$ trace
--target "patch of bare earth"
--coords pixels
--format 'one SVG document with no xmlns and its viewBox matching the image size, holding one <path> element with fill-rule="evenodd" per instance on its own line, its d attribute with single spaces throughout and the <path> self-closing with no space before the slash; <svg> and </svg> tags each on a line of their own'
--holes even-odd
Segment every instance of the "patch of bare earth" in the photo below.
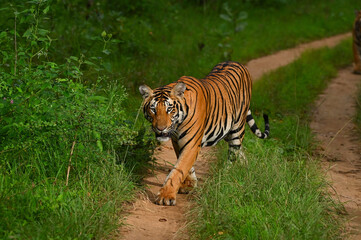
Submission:
<svg viewBox="0 0 361 240">
<path fill-rule="evenodd" d="M 356 113 L 356 103 L 357 93 L 361 83 L 361 76 L 352 74 L 352 67 L 339 71 L 337 78 L 333 79 L 329 86 L 319 98 L 316 104 L 316 108 L 313 114 L 313 119 L 311 124 L 311 128 L 320 144 L 318 151 L 323 157 L 323 164 L 330 180 L 332 185 L 330 190 L 335 198 L 340 200 L 344 205 L 349 218 L 346 231 L 346 237 L 353 239 L 361 239 L 361 144 L 359 136 L 355 129 L 353 119 Z"/>
<path fill-rule="evenodd" d="M 125 224 L 119 231 L 118 239 L 140 240 L 153 239 L 161 240 L 170 239 L 188 239 L 186 231 L 186 220 L 184 214 L 186 212 L 188 205 L 187 195 L 177 194 L 177 206 L 159 206 L 153 203 L 156 196 L 171 168 L 176 162 L 176 157 L 170 142 L 160 146 L 155 153 L 156 161 L 154 176 L 144 179 L 144 183 L 148 186 L 148 190 L 139 196 L 138 200 L 129 208 L 128 213 L 124 220 Z M 298 58 L 302 52 L 308 49 L 317 48 L 325 46 L 333 47 L 344 39 L 352 35 L 347 33 L 301 45 L 295 48 L 281 51 L 272 55 L 259 58 L 251 61 L 246 65 L 250 72 L 254 81 L 258 80 L 264 73 L 271 71 L 288 64 Z M 203 148 L 195 164 L 196 173 L 199 180 L 200 185 L 205 178 L 208 171 L 208 161 L 214 157 L 214 153 L 207 148 Z"/>
<path fill-rule="evenodd" d="M 177 159 L 172 146 L 171 141 L 166 142 L 156 149 L 155 156 L 157 160 L 154 169 L 154 176 L 147 177 L 144 180 L 148 187 L 147 191 L 139 195 L 139 199 L 135 202 L 126 219 L 126 226 L 122 228 L 121 233 L 124 236 L 120 239 L 138 240 L 147 239 L 187 239 L 186 228 L 186 220 L 184 216 L 188 203 L 187 194 L 178 194 L 176 199 L 177 203 L 176 206 L 161 206 L 154 204 L 158 191 L 162 186 L 165 179 L 175 164 Z M 208 172 L 208 163 L 214 152 L 208 148 L 203 148 L 194 166 L 195 167 L 198 180 L 198 184 L 202 184 Z"/>
</svg>

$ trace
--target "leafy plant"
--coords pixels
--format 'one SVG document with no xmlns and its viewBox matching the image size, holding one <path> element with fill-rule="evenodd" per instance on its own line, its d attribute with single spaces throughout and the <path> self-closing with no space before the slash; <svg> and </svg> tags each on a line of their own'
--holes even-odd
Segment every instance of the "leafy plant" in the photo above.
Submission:
<svg viewBox="0 0 361 240">
<path fill-rule="evenodd" d="M 220 18 L 231 24 L 235 33 L 242 31 L 246 27 L 247 23 L 247 22 L 244 21 L 248 16 L 246 12 L 244 11 L 235 12 L 233 9 L 233 12 L 226 1 L 223 5 L 223 7 L 224 13 L 220 14 Z"/>
<path fill-rule="evenodd" d="M 241 31 L 243 31 L 247 24 L 248 23 L 243 20 L 247 19 L 247 14 L 245 11 L 241 11 L 237 12 L 233 10 L 231 10 L 231 8 L 228 3 L 229 2 L 225 2 L 222 6 L 223 11 L 224 12 L 219 15 L 220 18 L 226 22 L 221 29 L 223 29 L 223 32 L 221 33 L 222 37 L 222 42 L 218 43 L 218 47 L 222 50 L 223 54 L 223 56 L 222 57 L 224 61 L 231 60 L 231 56 L 233 52 L 233 49 L 230 42 L 231 40 L 231 36 Z M 231 32 L 227 30 L 229 26 L 227 25 L 230 25 L 232 30 Z"/>
<path fill-rule="evenodd" d="M 150 159 L 152 145 L 143 129 L 134 127 L 134 123 L 124 109 L 123 103 L 128 98 L 125 89 L 115 79 L 111 85 L 107 76 L 101 74 L 100 70 L 104 64 L 95 57 L 88 58 L 83 54 L 66 58 L 64 64 L 52 61 L 51 47 L 53 42 L 49 31 L 40 27 L 51 7 L 49 1 L 32 1 L 30 8 L 20 11 L 14 10 L 14 29 L 0 32 L 0 40 L 3 47 L 0 53 L 3 58 L 0 66 L 0 172 L 0 238 L 18 238 L 22 239 L 37 238 L 51 239 L 100 238 L 114 229 L 118 223 L 116 219 L 124 201 L 129 201 L 134 194 L 137 178 L 130 176 L 130 172 L 141 168 L 139 164 L 146 164 Z M 95 84 L 84 85 L 84 69 L 98 73 Z M 107 34 L 103 38 L 105 51 L 112 36 Z M 143 149 L 142 155 L 135 153 L 139 148 Z"/>
</svg>

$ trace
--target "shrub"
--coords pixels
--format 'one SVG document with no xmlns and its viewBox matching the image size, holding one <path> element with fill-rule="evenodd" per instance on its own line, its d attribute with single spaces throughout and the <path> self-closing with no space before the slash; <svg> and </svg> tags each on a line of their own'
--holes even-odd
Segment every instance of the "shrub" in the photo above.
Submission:
<svg viewBox="0 0 361 240">
<path fill-rule="evenodd" d="M 119 224 L 117 213 L 121 210 L 122 203 L 131 199 L 135 189 L 135 179 L 131 177 L 130 170 L 139 169 L 139 165 L 147 162 L 151 154 L 150 150 L 152 146 L 144 136 L 147 132 L 134 128 L 131 118 L 122 107 L 127 96 L 125 89 L 116 82 L 108 85 L 109 79 L 99 73 L 102 66 L 101 59 L 95 57 L 87 58 L 83 55 L 68 57 L 64 63 L 53 62 L 49 49 L 52 42 L 47 29 L 41 29 L 39 23 L 49 10 L 49 3 L 45 1 L 33 1 L 31 7 L 22 11 L 14 11 L 14 30 L 7 30 L 0 33 L 1 54 L 0 71 L 0 214 L 0 238 L 41 238 L 48 239 L 101 238 Z M 84 84 L 83 68 L 96 73 L 96 83 L 89 85 Z M 103 32 L 104 48 L 111 36 Z M 16 23 L 21 23 L 23 28 L 16 28 Z M 142 148 L 142 153 L 137 153 L 137 148 Z"/>
</svg>

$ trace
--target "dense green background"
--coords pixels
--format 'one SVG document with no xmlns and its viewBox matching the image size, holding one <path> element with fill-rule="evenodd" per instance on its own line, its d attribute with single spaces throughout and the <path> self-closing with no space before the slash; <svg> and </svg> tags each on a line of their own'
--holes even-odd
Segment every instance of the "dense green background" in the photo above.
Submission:
<svg viewBox="0 0 361 240">
<path fill-rule="evenodd" d="M 92 62 L 100 62 L 103 73 L 112 77 L 112 80 L 119 79 L 121 83 L 132 90 L 136 90 L 139 84 L 145 82 L 153 87 L 174 81 L 181 75 L 194 75 L 201 78 L 218 62 L 230 59 L 245 63 L 252 58 L 293 46 L 299 43 L 344 32 L 350 31 L 354 17 L 354 11 L 358 6 L 356 0 L 336 1 L 259 0 L 227 1 L 168 1 L 164 0 L 154 1 L 149 0 L 131 1 L 34 1 L 26 2 L 18 0 L 11 6 L 3 3 L 0 22 L 3 30 L 11 35 L 14 28 L 14 11 L 21 12 L 40 2 L 42 11 L 49 5 L 46 14 L 41 15 L 38 27 L 45 30 L 44 35 L 52 39 L 51 45 L 47 50 L 51 53 L 50 60 L 60 63 L 71 56 L 81 57 Z M 17 28 L 21 37 L 28 30 L 31 17 L 27 12 L 28 21 L 18 21 Z M 83 82 L 95 81 L 97 75 L 83 63 L 84 75 Z M 104 38 L 100 35 L 103 31 L 107 32 Z M 17 39 L 21 48 L 21 39 Z M 25 15 L 20 13 L 19 17 Z"/>
</svg>

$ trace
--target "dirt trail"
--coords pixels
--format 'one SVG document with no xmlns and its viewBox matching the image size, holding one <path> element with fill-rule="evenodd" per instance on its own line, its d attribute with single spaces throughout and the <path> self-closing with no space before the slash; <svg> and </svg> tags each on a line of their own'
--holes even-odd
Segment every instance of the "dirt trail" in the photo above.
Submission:
<svg viewBox="0 0 361 240">
<path fill-rule="evenodd" d="M 318 151 L 323 157 L 323 163 L 332 184 L 331 192 L 333 193 L 334 197 L 339 199 L 343 202 L 350 220 L 347 226 L 347 230 L 350 234 L 350 239 L 361 239 L 361 144 L 359 136 L 355 129 L 353 118 L 356 113 L 356 103 L 357 93 L 361 83 L 361 76 L 352 74 L 352 67 L 340 71 L 338 77 L 334 79 L 322 95 L 319 96 L 313 116 L 311 127 L 321 145 Z"/>
<path fill-rule="evenodd" d="M 125 220 L 125 226 L 120 229 L 120 235 L 119 239 L 135 240 L 158 239 L 156 240 L 183 239 L 188 239 L 187 235 L 185 231 L 185 225 L 186 223 L 184 214 L 187 207 L 187 195 L 177 194 L 177 206 L 159 206 L 154 204 L 155 196 L 162 185 L 172 166 L 176 161 L 176 157 L 170 142 L 168 142 L 158 148 L 155 154 L 157 159 L 155 169 L 155 176 L 147 178 L 144 181 L 149 187 L 145 193 L 140 195 L 138 200 L 134 204 Z M 301 45 L 292 49 L 284 50 L 269 56 L 259 58 L 251 61 L 246 65 L 253 77 L 253 81 L 257 81 L 264 73 L 271 71 L 279 67 L 286 65 L 299 57 L 302 52 L 308 49 L 326 46 L 332 47 L 336 45 L 342 40 L 351 36 L 350 32 L 325 39 Z M 208 172 L 208 161 L 215 155 L 207 148 L 203 148 L 195 164 L 195 169 L 200 185 Z"/>
<path fill-rule="evenodd" d="M 188 203 L 186 194 L 177 194 L 177 206 L 160 206 L 153 203 L 160 188 L 161 188 L 166 177 L 172 168 L 172 164 L 175 164 L 177 159 L 170 141 L 168 141 L 156 149 L 155 156 L 157 160 L 155 167 L 154 176 L 147 177 L 143 180 L 149 187 L 145 193 L 140 195 L 140 197 L 134 204 L 132 209 L 126 219 L 126 226 L 122 228 L 121 233 L 123 239 L 133 240 L 154 239 L 160 240 L 165 239 L 187 239 L 187 235 L 185 229 L 186 220 L 184 215 Z M 208 167 L 207 160 L 211 158 L 209 148 L 202 149 L 202 150 L 194 166 L 195 167 L 199 185 L 202 184 L 208 171 Z"/>
<path fill-rule="evenodd" d="M 264 74 L 270 71 L 274 70 L 278 68 L 286 65 L 297 59 L 305 50 L 314 49 L 322 47 L 333 47 L 337 45 L 341 41 L 348 37 L 351 37 L 352 33 L 346 33 L 308 43 L 302 44 L 294 48 L 290 49 L 283 50 L 271 55 L 259 58 L 249 61 L 247 65 L 246 65 L 250 72 L 254 80 L 258 79 Z"/>
</svg>

